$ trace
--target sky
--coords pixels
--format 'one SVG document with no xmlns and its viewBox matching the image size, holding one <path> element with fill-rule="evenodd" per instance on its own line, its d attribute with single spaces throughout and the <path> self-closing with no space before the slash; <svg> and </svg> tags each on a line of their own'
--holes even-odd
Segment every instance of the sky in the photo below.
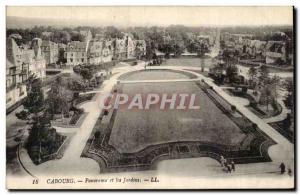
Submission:
<svg viewBox="0 0 300 195">
<path fill-rule="evenodd" d="M 175 24 L 175 25 L 198 26 L 220 26 L 243 25 L 257 26 L 258 25 L 293 25 L 293 11 L 292 7 L 218 7 L 200 7 L 192 6 L 178 7 L 174 6 L 170 7 L 163 6 L 157 7 L 87 7 L 52 7 L 28 7 L 7 6 L 6 12 L 7 16 L 13 16 L 30 18 L 51 19 L 59 20 L 76 22 L 80 25 L 89 24 L 100 25 L 143 26 L 153 26 L 151 25 L 165 26 Z"/>
</svg>

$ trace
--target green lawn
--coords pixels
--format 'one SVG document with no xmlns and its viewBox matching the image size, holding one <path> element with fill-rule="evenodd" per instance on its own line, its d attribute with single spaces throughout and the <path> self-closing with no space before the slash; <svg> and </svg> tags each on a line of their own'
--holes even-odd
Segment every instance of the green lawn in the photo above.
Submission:
<svg viewBox="0 0 300 195">
<path fill-rule="evenodd" d="M 200 141 L 228 145 L 238 145 L 245 136 L 241 130 L 228 118 L 194 82 L 176 82 L 172 83 L 163 83 L 123 84 L 123 93 L 131 95 L 138 93 L 146 94 L 149 93 L 195 93 L 199 99 L 200 105 L 200 110 L 161 110 L 157 108 L 150 108 L 150 110 L 127 110 L 126 108 L 118 110 L 110 138 L 109 143 L 117 149 L 120 153 L 134 152 L 138 151 L 150 145 L 161 144 L 161 143 L 181 141 Z"/>
<path fill-rule="evenodd" d="M 147 70 L 137 71 L 131 72 L 126 74 L 119 77 L 120 80 L 154 80 L 173 79 L 184 79 L 195 78 L 196 76 L 192 74 L 188 73 L 184 73 L 174 70 L 165 70 L 145 69 Z"/>
<path fill-rule="evenodd" d="M 196 57 L 192 58 L 184 57 L 180 57 L 182 58 L 174 58 L 168 59 L 160 65 L 163 66 L 188 66 L 197 67 L 201 67 L 201 59 Z M 206 67 L 210 67 L 214 63 L 212 59 L 207 57 L 204 60 L 204 66 Z"/>
</svg>

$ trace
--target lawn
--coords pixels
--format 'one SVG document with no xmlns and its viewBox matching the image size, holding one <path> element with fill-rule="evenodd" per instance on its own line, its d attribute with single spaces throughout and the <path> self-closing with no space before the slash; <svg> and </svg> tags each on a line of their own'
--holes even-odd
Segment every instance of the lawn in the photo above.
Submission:
<svg viewBox="0 0 300 195">
<path fill-rule="evenodd" d="M 196 78 L 196 76 L 192 74 L 188 73 L 184 73 L 174 70 L 161 70 L 149 69 L 145 69 L 147 70 L 137 71 L 131 72 L 126 74 L 119 77 L 120 80 L 154 80 L 173 79 L 183 79 Z"/>
<path fill-rule="evenodd" d="M 161 64 L 161 66 L 184 66 L 199 67 L 200 69 L 201 65 L 201 59 L 197 57 L 182 57 L 180 58 L 172 58 L 168 59 Z M 205 57 L 204 60 L 204 66 L 207 67 L 211 67 L 213 64 L 214 63 L 212 59 L 208 57 Z"/>
<path fill-rule="evenodd" d="M 197 82 L 190 81 L 186 82 L 163 82 L 141 83 L 121 83 L 119 87 L 123 93 L 130 95 L 140 94 L 155 93 L 161 94 L 182 93 L 190 94 L 195 93 L 197 105 L 200 105 L 200 109 L 194 110 L 172 110 L 168 109 L 160 111 L 159 107 L 152 106 L 149 110 L 128 110 L 127 106 L 119 108 L 118 110 L 110 109 L 106 117 L 102 112 L 98 119 L 81 156 L 93 159 L 98 162 L 102 172 L 113 172 L 134 171 L 155 169 L 158 161 L 169 159 L 173 159 L 203 157 L 210 157 L 219 161 L 221 155 L 230 160 L 234 160 L 235 164 L 261 162 L 269 162 L 268 148 L 275 143 L 239 112 L 232 112 L 230 104 L 223 99 L 209 86 L 202 82 Z M 124 75 L 122 79 L 131 79 L 136 80 L 139 78 L 146 80 L 153 79 L 166 79 L 173 76 L 173 72 L 160 70 L 154 73 L 140 71 L 133 74 Z M 143 73 L 142 77 L 136 73 Z M 110 117 L 109 123 L 105 120 Z"/>
<path fill-rule="evenodd" d="M 123 93 L 131 95 L 138 93 L 146 94 L 149 93 L 189 93 L 187 94 L 195 93 L 197 98 L 199 98 L 200 110 L 162 110 L 154 108 L 147 110 L 127 110 L 126 108 L 118 110 L 110 138 L 109 144 L 115 147 L 120 153 L 127 153 L 136 152 L 148 146 L 169 142 L 188 141 L 199 141 L 211 143 L 222 144 L 230 146 L 239 144 L 244 139 L 245 135 L 236 124 L 231 121 L 211 100 L 194 82 L 177 82 L 175 83 L 162 83 L 124 84 L 123 89 Z"/>
<path fill-rule="evenodd" d="M 277 122 L 269 123 L 270 127 L 271 126 L 282 135 L 286 138 L 292 143 L 294 143 L 294 137 L 295 135 L 293 129 L 294 127 L 292 126 L 289 128 L 286 127 L 284 123 L 284 121 L 279 121 Z"/>
</svg>

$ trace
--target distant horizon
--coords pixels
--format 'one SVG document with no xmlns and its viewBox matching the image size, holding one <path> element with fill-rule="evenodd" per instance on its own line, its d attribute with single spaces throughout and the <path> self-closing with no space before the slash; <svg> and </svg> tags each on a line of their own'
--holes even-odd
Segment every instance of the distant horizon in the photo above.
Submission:
<svg viewBox="0 0 300 195">
<path fill-rule="evenodd" d="M 148 28 L 153 27 L 166 28 L 172 26 L 183 26 L 189 28 L 242 28 L 246 28 L 267 27 L 293 27 L 293 24 L 276 24 L 256 25 L 205 25 L 191 26 L 183 24 L 177 24 L 157 25 L 153 24 L 153 25 L 150 24 L 146 26 L 138 25 L 131 25 L 127 26 L 108 24 L 63 24 L 61 20 L 59 24 L 23 24 L 22 26 L 17 27 L 13 24 L 6 24 L 8 29 L 12 28 L 18 28 L 22 29 L 27 28 L 32 28 L 36 26 L 39 27 L 45 27 L 62 28 L 66 28 L 87 27 L 100 27 L 104 28 L 110 26 L 112 26 L 118 28 L 139 28 L 137 27 Z M 39 18 L 27 17 L 11 16 L 7 16 L 7 20 L 9 18 L 14 18 L 30 20 L 39 20 L 39 21 L 43 20 L 47 21 L 52 20 L 53 22 L 58 19 L 48 18 Z M 34 23 L 34 21 L 30 21 L 32 22 Z"/>
<path fill-rule="evenodd" d="M 249 27 L 272 26 L 293 26 L 293 7 L 186 7 L 178 7 L 174 6 L 168 7 L 96 7 L 30 7 L 22 7 L 8 6 L 6 9 L 7 27 L 15 25 L 21 28 L 27 28 L 24 26 L 34 26 L 38 24 L 40 26 L 63 26 L 67 27 L 82 26 L 90 26 L 99 27 L 112 26 L 124 28 L 129 27 L 150 27 L 152 26 L 165 27 L 173 25 L 182 25 L 188 27 Z M 20 25 L 8 20 L 22 20 L 25 22 L 19 21 Z M 40 24 L 43 22 L 48 21 L 44 24 Z"/>
</svg>

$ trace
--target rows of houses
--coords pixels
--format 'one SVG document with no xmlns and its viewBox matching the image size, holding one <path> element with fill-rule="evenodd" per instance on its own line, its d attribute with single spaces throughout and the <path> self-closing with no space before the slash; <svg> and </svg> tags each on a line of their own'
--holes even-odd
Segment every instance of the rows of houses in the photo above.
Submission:
<svg viewBox="0 0 300 195">
<path fill-rule="evenodd" d="M 6 63 L 6 107 L 9 108 L 13 106 L 22 99 L 27 96 L 26 90 L 26 86 L 25 82 L 28 78 L 30 74 L 34 74 L 38 77 L 43 79 L 46 75 L 45 71 L 46 69 L 46 62 L 41 49 L 42 44 L 42 40 L 38 38 L 34 38 L 31 42 L 31 46 L 20 46 L 16 44 L 15 37 L 11 36 L 7 39 L 6 56 L 7 54 Z"/>
<path fill-rule="evenodd" d="M 200 34 L 198 35 L 194 33 L 188 32 L 186 33 L 188 38 L 190 39 L 197 40 L 204 43 L 205 44 L 209 47 L 209 46 L 213 46 L 215 44 L 216 38 L 216 31 L 210 31 L 210 33 L 208 34 Z"/>
<path fill-rule="evenodd" d="M 224 32 L 221 37 L 225 48 L 232 51 L 237 55 L 238 55 L 240 59 L 249 59 L 255 62 L 261 62 L 272 65 L 285 65 L 290 62 L 292 66 L 293 61 L 292 58 L 293 54 L 288 52 L 287 45 L 290 40 L 282 41 L 266 41 L 256 40 L 252 34 L 233 34 Z"/>
<path fill-rule="evenodd" d="M 67 65 L 90 64 L 95 64 L 95 65 L 107 62 L 114 60 L 119 60 L 139 58 L 146 54 L 146 42 L 143 40 L 134 40 L 131 34 L 123 33 L 123 37 L 114 39 L 106 39 L 102 38 L 98 39 L 92 39 L 81 42 L 79 41 L 73 41 L 69 43 L 66 47 L 64 57 L 65 55 L 66 63 Z"/>
<path fill-rule="evenodd" d="M 20 36 L 15 34 L 11 35 L 7 38 L 7 46 L 6 51 L 7 55 L 6 64 L 6 107 L 9 108 L 14 106 L 27 96 L 25 83 L 30 74 L 33 74 L 37 77 L 43 79 L 46 75 L 46 66 L 63 62 L 67 65 L 73 66 L 80 64 L 88 64 L 97 65 L 115 60 L 122 60 L 134 58 L 138 58 L 139 59 L 146 54 L 146 44 L 144 40 L 134 40 L 132 35 L 124 33 L 122 38 L 112 39 L 93 39 L 90 31 L 78 31 L 85 38 L 81 41 L 70 41 L 67 45 L 60 43 L 55 43 L 48 40 L 43 40 L 39 38 L 34 38 L 28 45 L 18 45 L 16 40 L 21 38 Z"/>
</svg>

